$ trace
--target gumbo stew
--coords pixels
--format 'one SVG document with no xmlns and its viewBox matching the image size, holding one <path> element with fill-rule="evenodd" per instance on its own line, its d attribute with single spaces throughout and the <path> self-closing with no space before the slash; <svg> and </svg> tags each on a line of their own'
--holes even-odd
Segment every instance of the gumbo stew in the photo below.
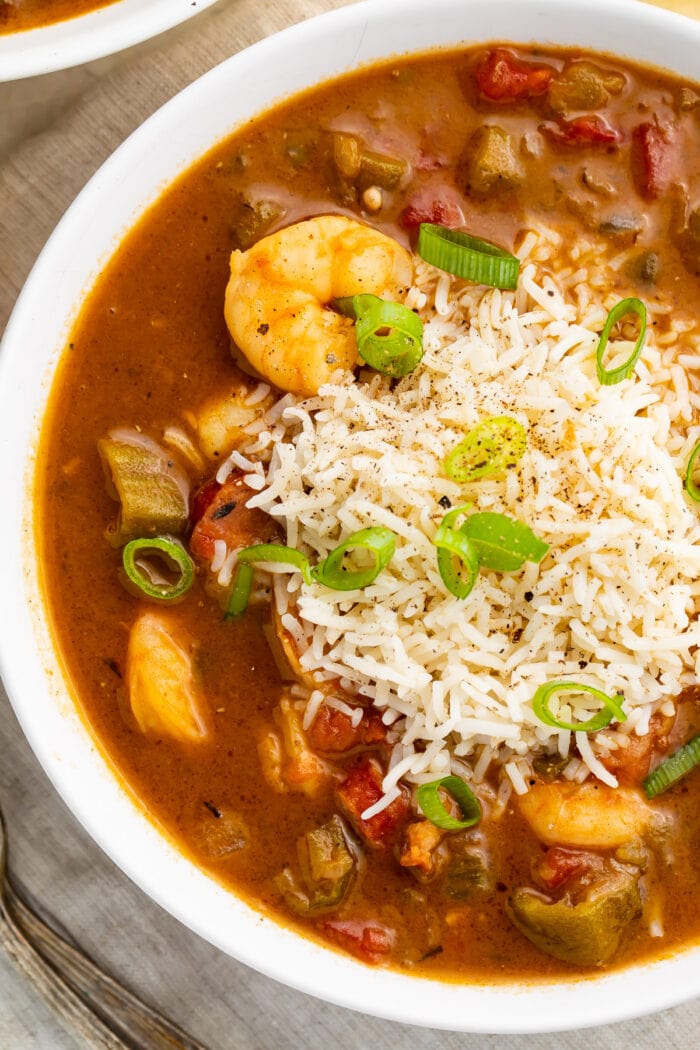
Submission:
<svg viewBox="0 0 700 1050">
<path fill-rule="evenodd" d="M 82 712 L 110 759 L 143 807 L 195 862 L 262 911 L 368 963 L 468 981 L 563 976 L 674 952 L 700 934 L 697 656 L 700 550 L 697 501 L 700 226 L 700 96 L 697 86 L 602 55 L 503 46 L 393 60 L 297 96 L 237 131 L 173 184 L 124 239 L 87 298 L 64 354 L 45 422 L 36 484 L 45 589 L 55 635 Z"/>
<path fill-rule="evenodd" d="M 29 30 L 46 26 L 82 15 L 115 2 L 115 0 L 0 0 L 0 35 Z"/>
</svg>

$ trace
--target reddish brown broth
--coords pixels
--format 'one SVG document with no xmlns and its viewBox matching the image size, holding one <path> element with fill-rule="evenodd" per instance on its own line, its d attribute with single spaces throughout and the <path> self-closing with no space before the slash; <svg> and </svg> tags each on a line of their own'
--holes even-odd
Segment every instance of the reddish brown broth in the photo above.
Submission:
<svg viewBox="0 0 700 1050">
<path fill-rule="evenodd" d="M 526 218 L 554 224 L 570 239 L 610 223 L 610 251 L 634 245 L 634 266 L 619 275 L 620 292 L 669 299 L 680 309 L 697 297 L 698 281 L 676 235 L 678 198 L 668 187 L 680 183 L 691 205 L 700 195 L 700 136 L 692 86 L 609 59 L 588 59 L 625 76 L 624 90 L 609 99 L 604 118 L 620 132 L 621 143 L 580 149 L 546 144 L 542 156 L 529 157 L 527 180 L 518 188 L 476 194 L 468 189 L 468 142 L 484 120 L 519 135 L 553 119 L 542 97 L 490 104 L 475 87 L 474 69 L 485 57 L 483 50 L 404 60 L 362 72 L 297 97 L 244 127 L 179 178 L 126 236 L 84 304 L 58 372 L 42 437 L 37 493 L 45 587 L 55 635 L 82 712 L 114 766 L 146 811 L 194 861 L 257 906 L 312 936 L 323 936 L 314 920 L 295 919 L 285 908 L 272 880 L 295 856 L 297 838 L 338 809 L 331 791 L 312 801 L 301 794 L 275 795 L 261 774 L 256 744 L 280 696 L 280 680 L 261 630 L 262 612 L 252 610 L 238 622 L 226 623 L 199 581 L 175 614 L 198 643 L 196 663 L 216 718 L 213 743 L 193 749 L 142 736 L 130 715 L 123 676 L 128 636 L 138 603 L 119 583 L 120 554 L 103 539 L 116 507 L 106 492 L 96 444 L 112 427 L 136 424 L 155 436 L 216 393 L 238 386 L 222 311 L 230 251 L 239 239 L 240 194 L 273 200 L 287 209 L 268 228 L 331 210 L 357 216 L 409 243 L 400 219 L 406 208 L 442 200 L 459 202 L 468 230 L 511 248 Z M 447 979 L 486 981 L 515 977 L 554 977 L 581 972 L 540 952 L 514 929 L 504 912 L 504 899 L 516 885 L 529 884 L 543 850 L 512 806 L 501 823 L 487 830 L 496 889 L 463 901 L 446 898 L 437 885 L 420 882 L 387 851 L 370 850 L 343 914 L 378 921 L 398 932 L 390 964 Z M 666 796 L 675 814 L 674 864 L 643 880 L 646 894 L 663 901 L 665 936 L 661 942 L 650 938 L 645 920 L 634 922 L 614 965 L 671 952 L 700 935 L 696 865 L 700 779 L 694 774 Z M 371 149 L 411 159 L 415 169 L 408 184 L 385 194 L 381 212 L 369 216 L 336 179 L 329 161 L 328 130 L 358 134 Z M 631 154 L 635 126 L 649 121 L 673 127 L 673 150 L 665 159 L 664 190 L 655 197 L 641 193 Z M 201 828 L 231 811 L 251 833 L 247 847 L 214 860 L 202 845 Z M 581 55 L 541 52 L 538 57 L 557 72 Z M 581 180 L 584 167 L 587 181 L 609 189 L 594 192 Z M 655 256 L 653 279 L 644 263 Z"/>
<path fill-rule="evenodd" d="M 0 0 L 0 35 L 38 28 L 73 18 L 112 4 L 116 0 Z"/>
</svg>

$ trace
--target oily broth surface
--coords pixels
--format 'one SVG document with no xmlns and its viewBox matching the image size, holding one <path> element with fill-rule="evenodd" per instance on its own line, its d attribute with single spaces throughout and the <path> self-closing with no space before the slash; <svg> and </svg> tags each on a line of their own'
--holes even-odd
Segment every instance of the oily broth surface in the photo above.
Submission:
<svg viewBox="0 0 700 1050">
<path fill-rule="evenodd" d="M 117 0 L 0 0 L 0 35 L 39 28 L 86 14 L 94 10 L 111 5 Z"/>
<path fill-rule="evenodd" d="M 121 555 L 106 544 L 103 532 L 117 511 L 107 494 L 95 443 L 113 427 L 136 424 L 154 435 L 238 383 L 222 312 L 232 240 L 232 196 L 243 186 L 271 192 L 287 206 L 283 225 L 327 210 L 358 214 L 332 203 L 324 174 L 295 168 L 283 152 L 288 138 L 320 127 L 372 136 L 385 121 L 392 127 L 382 138 L 387 152 L 414 152 L 417 147 L 456 164 L 462 144 L 485 115 L 461 104 L 469 58 L 446 55 L 383 66 L 300 96 L 246 127 L 211 152 L 169 188 L 127 236 L 86 300 L 58 372 L 42 436 L 37 492 L 46 592 L 55 634 L 82 711 L 116 768 L 149 813 L 196 862 L 255 904 L 313 936 L 313 928 L 282 911 L 270 879 L 294 858 L 296 837 L 328 817 L 330 804 L 293 794 L 277 797 L 264 782 L 256 751 L 257 734 L 270 723 L 281 685 L 256 612 L 231 625 L 198 583 L 176 613 L 200 644 L 196 660 L 215 719 L 215 742 L 199 751 L 145 739 L 130 718 L 123 679 L 129 630 L 137 605 L 118 580 Z M 542 849 L 513 811 L 491 843 L 500 882 L 489 900 L 455 905 L 441 941 L 442 952 L 424 960 L 432 912 L 446 908 L 408 872 L 375 852 L 366 866 L 361 890 L 366 914 L 390 925 L 408 915 L 408 933 L 400 946 L 407 968 L 452 979 L 489 980 L 581 973 L 540 953 L 514 931 L 502 910 L 507 891 L 527 878 Z M 690 861 L 700 842 L 694 813 L 698 788 L 695 777 L 674 792 L 679 822 L 693 831 L 680 850 L 672 893 L 664 893 L 665 952 L 695 936 L 700 918 L 690 919 L 697 892 Z M 544 186 L 503 206 L 502 201 L 468 202 L 467 224 L 473 232 L 511 247 L 526 214 L 546 215 L 573 237 L 580 235 L 581 221 Z M 252 832 L 249 846 L 222 859 L 211 859 L 192 830 L 206 815 L 205 803 L 237 814 Z M 693 286 L 672 252 L 654 293 L 683 304 Z M 614 965 L 660 952 L 639 923 Z M 639 76 L 662 105 L 669 82 L 651 72 Z M 406 235 L 396 224 L 398 205 L 374 224 L 406 242 Z M 649 218 L 650 236 L 664 224 L 662 204 Z M 519 114 L 499 114 L 499 123 L 515 125 Z M 426 893 L 428 908 L 416 895 Z"/>
</svg>

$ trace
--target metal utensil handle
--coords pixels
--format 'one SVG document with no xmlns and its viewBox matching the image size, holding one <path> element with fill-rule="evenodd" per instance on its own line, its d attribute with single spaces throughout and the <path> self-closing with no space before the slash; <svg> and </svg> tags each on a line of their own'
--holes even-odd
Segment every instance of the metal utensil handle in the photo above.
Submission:
<svg viewBox="0 0 700 1050">
<path fill-rule="evenodd" d="M 93 961 L 49 926 L 17 891 L 7 872 L 7 839 L 2 812 L 0 808 L 0 945 L 19 968 L 43 994 L 62 1019 L 73 1025 L 83 1040 L 83 1045 L 104 1050 L 206 1050 L 205 1047 L 102 971 Z"/>
<path fill-rule="evenodd" d="M 53 966 L 72 989 L 116 1033 L 137 1050 L 207 1050 L 201 1044 L 117 982 L 80 951 L 67 942 L 37 916 L 8 880 L 7 887 L 8 908 L 40 955 Z"/>
<path fill-rule="evenodd" d="M 125 1050 L 126 1044 L 108 1028 L 103 1023 L 53 968 L 35 949 L 10 915 L 4 899 L 0 894 L 0 945 L 17 967 L 43 995 L 56 1012 L 84 1041 L 84 1045 L 102 1050 Z"/>
</svg>

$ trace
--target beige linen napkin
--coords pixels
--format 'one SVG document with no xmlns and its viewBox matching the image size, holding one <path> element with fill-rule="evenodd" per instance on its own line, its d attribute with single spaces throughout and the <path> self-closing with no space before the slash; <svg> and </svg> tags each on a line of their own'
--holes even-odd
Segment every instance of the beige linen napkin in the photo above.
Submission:
<svg viewBox="0 0 700 1050">
<path fill-rule="evenodd" d="M 0 794 L 9 820 L 13 867 L 22 883 L 102 965 L 172 1017 L 213 1050 L 400 1050 L 495 1050 L 611 1050 L 632 1045 L 638 1050 L 694 1047 L 698 1042 L 700 1004 L 687 1005 L 658 1016 L 591 1032 L 533 1037 L 467 1036 L 414 1029 L 357 1015 L 319 1002 L 276 984 L 219 953 L 153 904 L 100 852 L 59 801 L 24 741 L 4 694 L 0 691 Z M 68 86 L 67 98 L 79 94 L 54 126 L 22 144 L 0 166 L 0 331 L 34 259 L 58 219 L 95 169 L 135 127 L 183 86 L 233 52 L 296 21 L 342 5 L 338 0 L 224 0 L 187 26 L 127 56 L 69 74 L 51 76 L 26 86 L 36 104 L 31 119 L 42 124 L 42 101 Z M 71 1033 L 63 1031 L 38 996 L 0 956 L 0 1050 L 82 1050 Z M 18 88 L 0 90 L 0 112 L 18 97 Z"/>
</svg>

